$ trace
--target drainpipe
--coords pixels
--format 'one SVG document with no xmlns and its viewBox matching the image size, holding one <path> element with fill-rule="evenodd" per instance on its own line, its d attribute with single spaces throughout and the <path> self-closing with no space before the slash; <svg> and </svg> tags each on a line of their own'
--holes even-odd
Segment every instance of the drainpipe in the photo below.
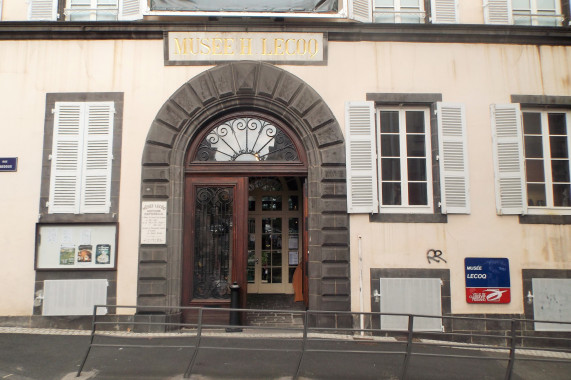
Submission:
<svg viewBox="0 0 571 380">
<path fill-rule="evenodd" d="M 363 283 L 363 269 L 362 246 L 362 236 L 358 234 L 358 245 L 359 267 L 359 282 L 360 304 L 360 335 L 364 337 L 364 314 L 362 314 L 364 311 L 364 306 Z"/>
</svg>

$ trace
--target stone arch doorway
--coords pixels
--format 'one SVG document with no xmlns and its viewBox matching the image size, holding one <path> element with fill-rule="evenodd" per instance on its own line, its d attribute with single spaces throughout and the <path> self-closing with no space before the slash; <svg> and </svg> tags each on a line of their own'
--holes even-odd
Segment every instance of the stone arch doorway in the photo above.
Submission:
<svg viewBox="0 0 571 380">
<path fill-rule="evenodd" d="M 167 201 L 167 231 L 165 244 L 140 245 L 137 300 L 139 313 L 151 312 L 150 306 L 181 306 L 183 243 L 185 156 L 191 144 L 211 121 L 230 113 L 244 111 L 259 112 L 279 120 L 297 135 L 307 156 L 308 208 L 307 223 L 309 242 L 308 246 L 309 310 L 350 311 L 349 246 L 348 215 L 346 211 L 345 155 L 344 139 L 338 123 L 323 99 L 307 84 L 295 76 L 273 65 L 257 62 L 240 62 L 217 66 L 198 75 L 181 86 L 166 102 L 158 113 L 150 128 L 143 153 L 141 201 Z M 318 321 L 321 325 L 350 324 L 349 318 L 343 321 L 333 316 L 325 316 Z"/>
</svg>

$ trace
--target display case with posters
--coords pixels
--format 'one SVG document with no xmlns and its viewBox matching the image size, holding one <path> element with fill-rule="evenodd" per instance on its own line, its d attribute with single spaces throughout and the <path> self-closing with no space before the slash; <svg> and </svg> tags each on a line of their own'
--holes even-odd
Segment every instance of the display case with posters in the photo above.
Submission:
<svg viewBox="0 0 571 380">
<path fill-rule="evenodd" d="M 35 266 L 36 270 L 49 269 L 75 270 L 82 269 L 116 269 L 117 241 L 117 223 L 103 223 L 101 224 L 37 224 L 36 231 L 36 251 Z"/>
</svg>

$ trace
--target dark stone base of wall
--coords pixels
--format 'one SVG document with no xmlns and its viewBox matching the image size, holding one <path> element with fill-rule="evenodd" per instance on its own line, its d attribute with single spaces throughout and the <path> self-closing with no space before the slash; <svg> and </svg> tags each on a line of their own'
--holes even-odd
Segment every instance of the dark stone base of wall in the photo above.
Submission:
<svg viewBox="0 0 571 380">
<path fill-rule="evenodd" d="M 140 333 L 157 333 L 175 331 L 181 328 L 182 317 L 181 313 L 166 314 L 162 313 L 137 313 L 134 317 L 134 331 Z"/>
<path fill-rule="evenodd" d="M 509 345 L 512 332 L 512 320 L 515 320 L 515 328 L 517 339 L 517 346 L 524 347 L 555 347 L 568 348 L 569 340 L 558 340 L 553 338 L 571 339 L 571 332 L 561 331 L 535 331 L 533 322 L 527 321 L 517 321 L 526 318 L 521 314 L 455 314 L 454 317 L 461 317 L 467 319 L 451 319 L 451 332 L 455 334 L 455 341 L 478 344 Z M 484 337 L 478 335 L 489 335 Z"/>
<path fill-rule="evenodd" d="M 524 319 L 524 315 L 518 314 L 456 314 L 443 317 L 444 332 L 414 332 L 414 339 L 426 339 L 470 344 L 489 345 L 503 347 L 511 347 L 512 321 L 515 320 L 516 347 L 561 348 L 568 348 L 571 337 L 571 332 L 565 331 L 535 331 L 533 321 L 519 321 Z M 379 328 L 378 322 L 373 323 L 368 315 L 365 319 L 365 329 L 370 329 L 373 324 L 373 335 L 378 336 L 394 337 L 400 340 L 406 340 L 408 331 L 377 332 Z M 359 328 L 360 321 L 357 315 L 352 323 L 355 329 Z M 379 316 L 373 316 L 378 320 Z"/>
<path fill-rule="evenodd" d="M 47 329 L 78 330 L 91 330 L 93 326 L 93 320 L 92 316 L 63 316 L 53 317 L 33 315 L 31 316 L 0 316 L 0 327 L 40 328 Z M 107 331 L 132 331 L 134 327 L 133 323 L 134 315 L 103 315 L 97 317 L 98 324 L 97 329 Z"/>
</svg>

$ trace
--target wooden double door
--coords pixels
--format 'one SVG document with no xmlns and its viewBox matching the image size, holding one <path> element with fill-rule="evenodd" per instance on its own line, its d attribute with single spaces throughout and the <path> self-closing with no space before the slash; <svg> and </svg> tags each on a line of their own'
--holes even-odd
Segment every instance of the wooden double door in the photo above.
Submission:
<svg viewBox="0 0 571 380">
<path fill-rule="evenodd" d="M 230 285 L 236 282 L 240 287 L 240 307 L 246 307 L 247 293 L 294 293 L 294 288 L 302 293 L 296 297 L 303 298 L 307 306 L 307 238 L 305 185 L 303 177 L 230 177 L 188 176 L 186 180 L 185 197 L 185 207 L 182 306 L 195 306 L 228 307 L 230 300 Z"/>
</svg>

